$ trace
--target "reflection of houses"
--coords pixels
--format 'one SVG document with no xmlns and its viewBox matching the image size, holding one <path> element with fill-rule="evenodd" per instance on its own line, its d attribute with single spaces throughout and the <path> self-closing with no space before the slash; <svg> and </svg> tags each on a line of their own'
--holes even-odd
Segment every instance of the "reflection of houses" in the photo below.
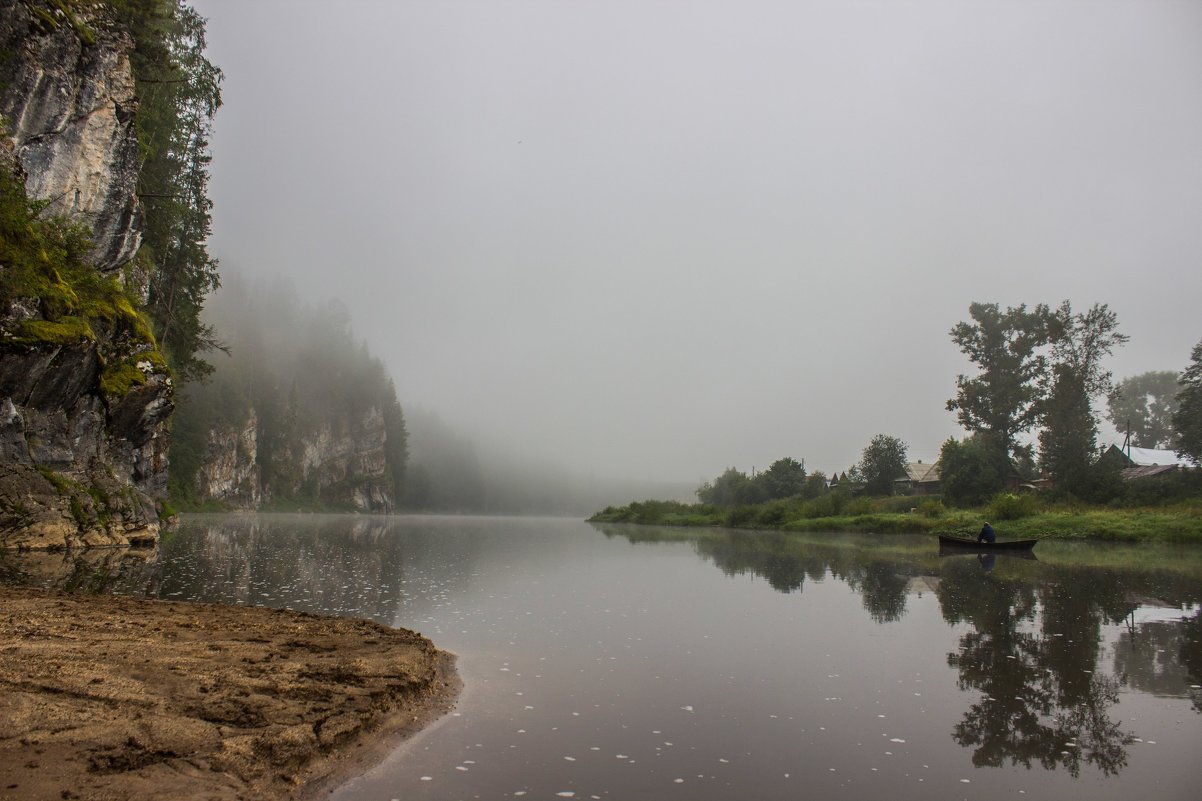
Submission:
<svg viewBox="0 0 1202 801">
<path fill-rule="evenodd" d="M 1190 466 L 1188 461 L 1180 457 L 1172 450 L 1151 449 L 1128 446 L 1121 448 L 1112 444 L 1101 456 L 1101 461 L 1120 465 L 1122 478 L 1128 481 L 1167 475 Z"/>
<path fill-rule="evenodd" d="M 909 579 L 906 588 L 906 593 L 921 596 L 925 592 L 937 592 L 941 579 L 939 576 L 917 576 Z"/>
<path fill-rule="evenodd" d="M 905 468 L 905 474 L 895 479 L 894 486 L 896 492 L 920 495 L 936 494 L 940 488 L 940 480 L 939 463 L 925 464 L 920 461 L 907 464 Z"/>
</svg>

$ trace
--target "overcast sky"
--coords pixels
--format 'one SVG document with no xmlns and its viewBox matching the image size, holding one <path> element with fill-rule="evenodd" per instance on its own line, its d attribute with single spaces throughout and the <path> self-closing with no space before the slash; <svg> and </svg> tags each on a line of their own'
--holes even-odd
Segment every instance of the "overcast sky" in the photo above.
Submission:
<svg viewBox="0 0 1202 801">
<path fill-rule="evenodd" d="M 944 438 L 961 433 L 945 404 L 967 364 L 947 335 L 972 302 L 1110 304 L 1131 340 L 1110 363 L 1118 378 L 1151 370 L 1182 370 L 1202 332 L 1202 3 L 1195 0 L 900 0 L 888 2 L 565 0 L 408 1 L 194 0 L 208 24 L 209 56 L 226 75 L 213 143 L 214 253 L 226 267 L 251 275 L 288 275 L 307 301 L 338 297 L 351 311 L 356 331 L 390 367 L 403 403 L 429 406 L 465 434 L 602 475 L 691 481 L 714 476 L 727 466 L 763 468 L 782 455 L 804 458 L 808 469 L 847 469 L 877 432 L 901 437 L 916 460 L 933 461 Z"/>
</svg>

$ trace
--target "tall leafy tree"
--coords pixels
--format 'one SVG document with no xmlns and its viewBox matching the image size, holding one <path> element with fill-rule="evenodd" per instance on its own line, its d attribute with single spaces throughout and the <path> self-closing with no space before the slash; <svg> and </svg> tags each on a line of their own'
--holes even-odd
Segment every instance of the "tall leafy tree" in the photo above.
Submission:
<svg viewBox="0 0 1202 801">
<path fill-rule="evenodd" d="M 997 470 L 1004 475 L 1008 471 L 1009 457 L 1021 448 L 1016 437 L 1032 429 L 1038 422 L 1049 378 L 1045 348 L 1050 338 L 1051 311 L 1042 303 L 1029 311 L 1025 304 L 1003 310 L 996 304 L 974 303 L 969 306 L 970 321 L 959 322 L 950 332 L 952 340 L 979 369 L 976 376 L 959 375 L 956 380 L 957 395 L 946 402 L 948 410 L 956 412 L 958 422 L 969 432 L 982 435 L 977 442 L 989 448 Z"/>
<path fill-rule="evenodd" d="M 1092 398 L 1113 391 L 1113 374 L 1103 368 L 1103 361 L 1117 347 L 1127 342 L 1130 337 L 1119 332 L 1117 314 L 1105 304 L 1094 304 L 1087 312 L 1074 314 L 1067 299 L 1049 317 L 1049 332 L 1054 362 L 1079 378 L 1087 395 Z"/>
<path fill-rule="evenodd" d="M 804 464 L 790 457 L 785 457 L 776 461 L 765 471 L 756 477 L 755 481 L 763 486 L 765 497 L 770 500 L 786 498 L 801 494 L 806 481 L 806 474 Z"/>
<path fill-rule="evenodd" d="M 1180 456 L 1190 459 L 1196 467 L 1202 464 L 1202 340 L 1191 351 L 1191 362 L 1182 373 L 1179 379 L 1180 390 L 1177 396 L 1178 409 L 1173 416 L 1173 423 L 1177 438 L 1177 451 Z"/>
<path fill-rule="evenodd" d="M 1130 431 L 1132 441 L 1137 447 L 1156 448 L 1172 448 L 1174 443 L 1173 416 L 1177 408 L 1177 374 L 1170 371 L 1154 371 L 1131 376 L 1120 381 L 1107 399 L 1109 420 L 1120 431 Z"/>
<path fill-rule="evenodd" d="M 1103 359 L 1130 338 L 1118 331 L 1117 315 L 1105 304 L 1095 304 L 1085 313 L 1074 313 L 1067 300 L 1051 314 L 1049 328 L 1054 363 L 1052 388 L 1044 406 L 1044 427 L 1039 436 L 1041 463 L 1060 486 L 1072 492 L 1081 493 L 1090 491 L 1091 469 L 1096 457 L 1097 420 L 1093 410 L 1092 398 L 1113 392 L 1112 372 L 1103 369 Z"/>
<path fill-rule="evenodd" d="M 892 493 L 894 480 L 905 474 L 908 446 L 898 438 L 883 434 L 878 434 L 872 438 L 868 446 L 863 450 L 859 468 L 865 482 L 867 492 L 876 495 L 887 495 Z"/>
<path fill-rule="evenodd" d="M 695 492 L 702 503 L 729 507 L 756 503 L 762 500 L 752 479 L 732 466 L 711 482 L 705 483 Z"/>
</svg>

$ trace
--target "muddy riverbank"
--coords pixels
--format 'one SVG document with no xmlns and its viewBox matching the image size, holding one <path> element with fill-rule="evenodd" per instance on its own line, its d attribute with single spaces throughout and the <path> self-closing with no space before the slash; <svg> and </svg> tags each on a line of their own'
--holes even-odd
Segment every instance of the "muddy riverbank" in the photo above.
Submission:
<svg viewBox="0 0 1202 801">
<path fill-rule="evenodd" d="M 261 608 L 148 600 L 104 595 L 78 595 L 0 585 L 0 758 L 0 797 L 7 799 L 159 799 L 172 795 L 214 800 L 311 798 L 383 757 L 390 746 L 451 709 L 459 688 L 452 657 L 418 634 L 365 621 Z"/>
</svg>

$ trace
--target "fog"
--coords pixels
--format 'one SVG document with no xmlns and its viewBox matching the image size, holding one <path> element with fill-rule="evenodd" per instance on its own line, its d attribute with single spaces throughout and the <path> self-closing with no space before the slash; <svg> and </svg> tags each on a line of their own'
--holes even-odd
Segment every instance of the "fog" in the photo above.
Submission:
<svg viewBox="0 0 1202 801">
<path fill-rule="evenodd" d="M 300 0 L 193 0 L 208 23 L 209 56 L 227 76 L 213 136 L 211 253 L 247 275 L 287 275 L 305 299 L 340 298 L 361 335 L 392 373 L 403 405 L 432 413 L 485 448 L 611 478 L 699 482 L 733 465 L 747 471 L 789 454 L 825 472 L 847 469 L 877 432 L 903 438 L 915 459 L 933 461 L 944 438 L 961 432 L 945 404 L 968 365 L 947 336 L 972 302 L 1110 304 L 1131 340 L 1109 362 L 1117 378 L 1152 370 L 1181 370 L 1202 333 L 1202 2 L 1185 1 L 905 2 L 531 2 L 308 2 Z"/>
</svg>

